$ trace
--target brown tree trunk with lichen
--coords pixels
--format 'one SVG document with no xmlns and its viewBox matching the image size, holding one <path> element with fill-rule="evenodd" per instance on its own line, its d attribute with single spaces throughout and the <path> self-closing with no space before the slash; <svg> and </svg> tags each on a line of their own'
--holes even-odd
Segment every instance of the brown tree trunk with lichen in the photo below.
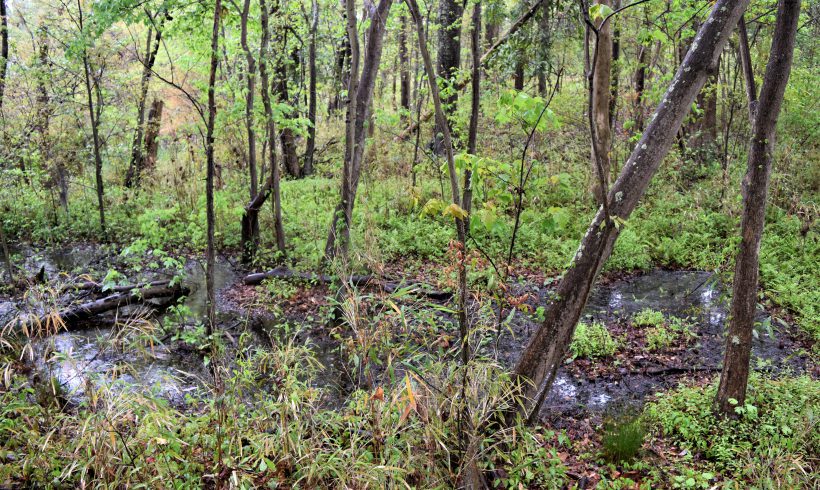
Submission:
<svg viewBox="0 0 820 490">
<path fill-rule="evenodd" d="M 607 187 L 611 168 L 610 151 L 612 142 L 610 120 L 611 76 L 613 52 L 612 37 L 612 20 L 602 24 L 603 19 L 592 20 L 599 30 L 597 43 L 594 36 L 590 36 L 595 46 L 595 50 L 592 85 L 591 83 L 593 123 L 595 127 L 592 137 L 591 163 L 590 168 L 591 184 L 591 190 L 599 206 L 604 200 L 604 191 L 598 179 L 598 165 L 600 165 Z M 612 0 L 603 0 L 600 4 L 610 6 Z"/>
<path fill-rule="evenodd" d="M 743 197 L 744 207 L 741 223 L 741 241 L 736 258 L 730 320 L 722 372 L 715 402 L 719 411 L 726 415 L 734 415 L 735 406 L 744 406 L 750 366 L 749 365 L 757 300 L 760 244 L 765 222 L 765 210 L 776 135 L 776 126 L 791 68 L 800 9 L 800 0 L 780 0 L 769 59 L 759 99 L 756 104 L 751 99 L 753 125 L 746 174 L 743 181 Z"/>
</svg>

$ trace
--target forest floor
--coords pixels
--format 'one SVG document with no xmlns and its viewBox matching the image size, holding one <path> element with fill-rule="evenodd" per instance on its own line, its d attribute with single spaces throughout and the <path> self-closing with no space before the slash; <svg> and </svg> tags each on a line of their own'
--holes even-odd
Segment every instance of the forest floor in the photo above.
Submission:
<svg viewBox="0 0 820 490">
<path fill-rule="evenodd" d="M 603 324 L 606 338 L 589 336 L 588 350 L 575 353 L 561 369 L 540 415 L 551 447 L 578 488 L 590 488 L 604 479 L 649 481 L 651 462 L 692 456 L 657 436 L 644 443 L 644 466 L 612 466 L 595 458 L 602 451 L 602 428 L 613 421 L 636 420 L 646 403 L 681 386 L 707 386 L 719 371 L 723 353 L 726 304 L 722 283 L 713 273 L 693 270 L 654 269 L 604 273 L 592 294 L 582 321 L 587 328 Z M 332 322 L 334 285 L 272 280 L 257 286 L 243 285 L 242 278 L 248 271 L 222 257 L 215 272 L 220 329 L 229 337 L 228 352 L 246 330 L 260 347 L 285 341 L 309 346 L 322 367 L 309 383 L 322 391 L 322 406 L 340 409 L 355 390 L 373 391 L 400 381 L 406 374 L 417 374 L 423 381 L 425 366 L 431 362 L 449 363 L 457 359 L 457 329 L 450 301 L 433 301 L 413 293 L 412 287 L 388 294 L 374 286 L 349 291 L 342 320 Z M 191 290 L 179 318 L 159 335 L 148 356 L 110 347 L 111 331 L 115 313 L 37 343 L 38 361 L 20 370 L 32 377 L 53 375 L 62 385 L 69 406 L 80 406 L 88 395 L 88 379 L 114 386 L 118 378 L 131 390 L 164 397 L 181 410 L 197 410 L 197 405 L 188 406 L 190 395 L 207 392 L 207 357 L 195 337 L 205 310 L 204 274 L 198 257 L 175 257 L 185 272 L 184 282 Z M 547 301 L 556 279 L 524 267 L 515 270 L 508 285 L 475 290 L 470 303 L 473 345 L 478 346 L 476 355 L 510 369 L 539 323 L 540 309 Z M 133 259 L 90 244 L 38 250 L 27 246 L 18 250 L 30 275 L 42 269 L 48 277 L 62 283 L 86 274 L 99 279 L 111 269 L 128 270 L 132 283 L 174 275 L 168 269 L 141 258 Z M 768 377 L 820 377 L 811 337 L 794 325 L 760 309 L 753 350 L 753 370 Z M 413 268 L 399 262 L 384 266 L 384 276 L 446 288 L 432 272 L 442 267 L 434 263 L 417 263 Z M 9 316 L 27 300 L 18 295 L 0 302 L 0 315 Z M 158 318 L 161 323 L 175 316 L 173 311 Z M 499 298 L 507 305 L 499 315 Z M 346 305 L 355 305 L 352 318 Z"/>
</svg>

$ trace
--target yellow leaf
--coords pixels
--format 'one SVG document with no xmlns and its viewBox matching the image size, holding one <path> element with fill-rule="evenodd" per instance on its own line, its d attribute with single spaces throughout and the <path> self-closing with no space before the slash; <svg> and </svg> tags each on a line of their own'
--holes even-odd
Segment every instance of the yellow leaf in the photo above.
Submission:
<svg viewBox="0 0 820 490">
<path fill-rule="evenodd" d="M 467 212 L 456 203 L 452 203 L 444 209 L 443 214 L 445 216 L 449 215 L 457 219 L 463 219 L 467 217 Z"/>
</svg>

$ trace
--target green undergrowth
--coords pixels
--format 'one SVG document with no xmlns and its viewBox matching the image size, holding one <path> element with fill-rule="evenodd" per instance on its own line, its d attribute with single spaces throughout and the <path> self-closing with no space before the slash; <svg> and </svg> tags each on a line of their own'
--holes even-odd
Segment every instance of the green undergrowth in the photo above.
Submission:
<svg viewBox="0 0 820 490">
<path fill-rule="evenodd" d="M 737 419 L 728 419 L 716 416 L 713 407 L 716 385 L 684 387 L 658 395 L 658 399 L 646 407 L 644 415 L 657 433 L 682 449 L 683 460 L 679 464 L 701 468 L 720 475 L 727 481 L 735 481 L 733 488 L 817 488 L 820 447 L 820 435 L 817 410 L 820 405 L 820 383 L 808 376 L 772 379 L 752 374 L 746 403 L 736 407 Z M 678 487 L 685 488 L 688 477 L 678 482 Z"/>
</svg>

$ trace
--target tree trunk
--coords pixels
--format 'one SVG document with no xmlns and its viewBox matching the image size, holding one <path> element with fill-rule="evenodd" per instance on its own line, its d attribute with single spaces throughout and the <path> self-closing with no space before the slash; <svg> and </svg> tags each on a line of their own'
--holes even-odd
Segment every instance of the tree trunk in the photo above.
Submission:
<svg viewBox="0 0 820 490">
<path fill-rule="evenodd" d="M 471 93 L 471 111 L 469 124 L 467 152 L 472 155 L 477 155 L 477 139 L 478 125 L 480 113 L 480 83 L 481 67 L 480 60 L 481 38 L 481 2 L 478 0 L 475 3 L 472 18 L 471 41 L 472 74 Z M 463 208 L 469 217 L 472 204 L 472 172 L 470 168 L 465 168 L 464 175 Z M 468 221 L 466 231 L 469 232 L 469 223 Z"/>
<path fill-rule="evenodd" d="M 9 52 L 8 29 L 8 25 L 6 5 L 6 0 L 0 0 L 0 115 L 2 111 L 5 87 Z"/>
<path fill-rule="evenodd" d="M 243 248 L 242 262 L 246 264 L 251 262 L 258 247 L 259 236 L 258 213 L 270 194 L 273 193 L 274 223 L 274 232 L 278 250 L 281 254 L 285 254 L 285 239 L 282 220 L 280 186 L 280 171 L 276 156 L 276 131 L 273 117 L 267 61 L 270 57 L 269 48 L 270 40 L 269 13 L 265 0 L 260 0 L 261 38 L 259 65 L 261 92 L 265 115 L 266 126 L 266 145 L 268 150 L 271 170 L 269 177 L 265 185 L 246 206 L 242 217 L 241 238 Z"/>
<path fill-rule="evenodd" d="M 92 74 L 88 59 L 87 48 L 83 46 L 82 57 L 85 79 L 85 84 L 87 99 L 87 104 L 92 132 L 95 167 L 96 192 L 97 196 L 100 226 L 102 236 L 107 239 L 107 233 L 105 221 L 104 202 L 103 203 L 104 192 L 102 176 L 102 164 L 101 149 L 99 133 L 99 121 L 101 113 L 101 89 L 99 85 L 99 80 L 96 79 L 92 82 Z M 84 20 L 81 0 L 77 0 L 79 28 L 82 32 L 84 29 Z M 97 98 L 97 105 L 95 108 L 94 98 L 92 90 L 92 83 L 96 86 Z"/>
<path fill-rule="evenodd" d="M 617 116 L 617 107 L 619 87 L 619 77 L 620 67 L 619 63 L 620 55 L 620 24 L 616 22 L 613 28 L 612 45 L 611 70 L 609 108 L 609 119 L 610 133 L 615 131 Z M 621 0 L 614 0 L 612 8 L 616 10 L 621 7 Z"/>
<path fill-rule="evenodd" d="M 513 75 L 514 85 L 514 89 L 518 91 L 523 91 L 525 83 L 524 76 L 524 61 L 520 60 L 516 62 L 515 69 Z M 518 56 L 522 56 L 522 54 L 518 52 Z"/>
<path fill-rule="evenodd" d="M 463 13 L 463 2 L 456 0 L 440 0 L 438 18 L 439 29 L 438 34 L 438 45 L 437 72 L 442 79 L 446 81 L 446 87 L 455 83 L 455 77 L 460 67 L 460 55 L 461 21 Z M 444 123 L 437 120 L 434 132 L 434 151 L 439 155 L 443 154 L 442 142 L 443 128 L 440 124 L 446 124 L 452 134 L 449 118 L 453 113 L 458 100 L 458 90 L 452 90 L 449 95 L 442 99 L 443 106 L 448 118 Z"/>
<path fill-rule="evenodd" d="M 597 37 L 591 36 L 594 44 L 593 69 L 591 84 L 591 107 L 593 123 L 591 158 L 591 189 L 598 205 L 602 205 L 609 182 L 611 165 L 610 158 L 610 152 L 612 143 L 610 121 L 611 72 L 613 55 L 612 34 L 612 20 L 602 23 L 603 19 L 593 19 L 594 24 L 599 31 Z M 601 5 L 612 6 L 611 0 L 602 0 Z M 603 177 L 603 187 L 598 177 Z M 599 170 L 603 174 L 598 176 Z"/>
<path fill-rule="evenodd" d="M 800 0 L 780 0 L 770 54 L 757 108 L 750 116 L 754 120 L 747 165 L 747 172 L 743 182 L 743 196 L 744 208 L 741 223 L 741 241 L 736 259 L 730 319 L 723 367 L 715 403 L 719 411 L 726 415 L 734 415 L 734 406 L 743 406 L 745 401 L 757 298 L 760 244 L 765 221 L 765 209 L 776 134 L 776 125 L 790 73 L 800 10 Z"/>
<path fill-rule="evenodd" d="M 250 11 L 251 0 L 245 0 L 242 9 L 240 19 L 240 42 L 246 58 L 246 70 L 245 74 L 246 84 L 245 124 L 246 126 L 248 149 L 248 167 L 250 180 L 249 189 L 249 194 L 251 200 L 258 194 L 258 185 L 256 143 L 256 134 L 254 126 L 254 114 L 256 83 L 256 61 L 248 43 L 248 22 Z"/>
<path fill-rule="evenodd" d="M 149 86 L 153 68 L 160 45 L 163 21 L 164 23 L 164 14 L 155 32 L 153 26 L 149 28 L 146 43 L 137 112 L 137 124 L 134 133 L 131 158 L 125 180 L 125 187 L 130 188 L 138 185 L 144 161 L 143 146 L 145 111 Z"/>
<path fill-rule="evenodd" d="M 348 98 L 348 109 L 345 140 L 346 144 L 342 179 L 341 200 L 334 210 L 325 250 L 325 259 L 331 259 L 337 256 L 346 256 L 349 247 L 352 216 L 361 170 L 362 160 L 366 138 L 365 122 L 369 120 L 372 107 L 372 98 L 383 47 L 383 41 L 391 0 L 380 0 L 377 6 L 371 10 L 370 24 L 367 31 L 367 40 L 360 78 L 358 74 L 359 58 L 359 45 L 353 1 L 347 2 L 347 30 L 351 48 L 351 73 L 348 93 L 357 95 Z"/>
<path fill-rule="evenodd" d="M 643 106 L 643 98 L 646 80 L 646 73 L 649 47 L 642 44 L 639 46 L 638 59 L 638 65 L 634 73 L 633 80 L 635 88 L 635 96 L 633 108 L 633 117 L 635 124 L 636 132 L 642 131 L 644 127 Z"/>
<path fill-rule="evenodd" d="M 317 113 L 316 115 L 317 97 L 316 41 L 319 18 L 319 9 L 317 0 L 312 0 L 311 7 L 311 21 L 308 59 L 309 67 L 309 87 L 308 118 L 310 123 L 302 172 L 303 175 L 307 176 L 313 173 L 316 134 Z"/>
<path fill-rule="evenodd" d="M 159 144 L 158 139 L 161 125 L 162 115 L 164 104 L 162 100 L 154 100 L 149 110 L 145 135 L 145 143 L 144 170 L 149 170 L 155 168 L 158 156 Z"/>
<path fill-rule="evenodd" d="M 629 157 L 608 196 L 609 216 L 600 208 L 583 238 L 568 270 L 559 283 L 554 300 L 547 306 L 544 322 L 531 338 L 514 371 L 526 400 L 524 407 L 530 417 L 534 418 L 553 381 L 558 368 L 562 363 L 595 279 L 612 250 L 621 227 L 615 225 L 615 220 L 626 220 L 631 215 L 670 148 L 679 129 L 695 98 L 705 83 L 710 69 L 716 61 L 749 0 L 718 0 L 713 8 L 708 22 L 704 24 L 698 35 L 698 45 L 693 45 L 663 98 L 646 130 Z"/>
<path fill-rule="evenodd" d="M 208 88 L 208 113 L 206 139 L 206 162 L 207 167 L 206 180 L 207 249 L 206 253 L 207 327 L 207 332 L 209 336 L 214 332 L 216 317 L 216 307 L 214 277 L 215 259 L 215 226 L 214 203 L 214 178 L 215 172 L 214 139 L 215 120 L 217 111 L 215 97 L 215 85 L 218 60 L 220 17 L 222 8 L 220 0 L 215 0 L 211 42 L 210 65 Z"/>
<path fill-rule="evenodd" d="M 409 61 L 407 43 L 407 16 L 402 14 L 400 20 L 399 43 L 400 84 L 400 104 L 402 112 L 402 121 L 407 122 L 410 116 L 410 82 Z"/>
<path fill-rule="evenodd" d="M 290 104 L 289 83 L 290 70 L 288 68 L 288 63 L 285 58 L 288 42 L 287 34 L 288 30 L 283 27 L 282 34 L 277 37 L 281 48 L 280 52 L 276 53 L 273 57 L 274 69 L 274 91 L 280 103 Z M 283 156 L 283 162 L 285 170 L 291 177 L 298 178 L 301 176 L 301 170 L 298 158 L 295 137 L 292 129 L 288 127 L 283 127 L 280 131 L 280 138 Z M 277 15 L 280 9 L 278 3 L 275 8 L 274 14 Z M 284 117 L 291 118 L 296 114 L 291 114 Z"/>
</svg>

